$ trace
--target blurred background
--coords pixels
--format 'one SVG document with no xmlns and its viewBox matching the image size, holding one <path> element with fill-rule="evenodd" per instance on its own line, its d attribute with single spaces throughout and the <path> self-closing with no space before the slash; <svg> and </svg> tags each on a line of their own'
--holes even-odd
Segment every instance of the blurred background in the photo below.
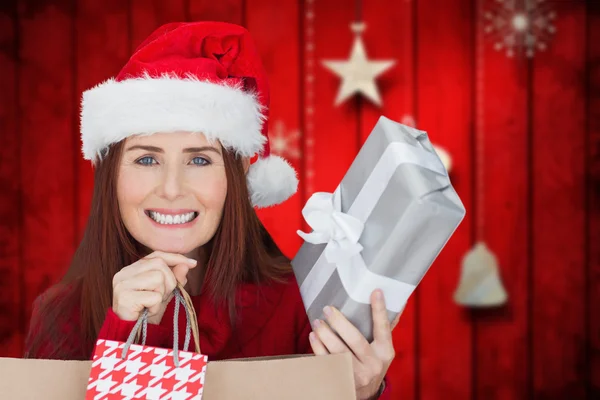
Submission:
<svg viewBox="0 0 600 400">
<path fill-rule="evenodd" d="M 301 242 L 295 230 L 305 229 L 300 210 L 314 191 L 333 191 L 381 115 L 426 131 L 449 164 L 452 182 L 467 208 L 467 216 L 414 293 L 394 333 L 397 356 L 389 372 L 395 399 L 599 399 L 600 391 L 600 0 L 38 0 L 1 0 L 0 5 L 0 356 L 20 356 L 34 298 L 61 277 L 78 242 L 87 218 L 93 184 L 92 167 L 81 157 L 78 119 L 80 92 L 116 74 L 142 40 L 161 24 L 174 21 L 215 20 L 239 23 L 250 29 L 262 55 L 272 86 L 270 133 L 274 151 L 286 157 L 299 170 L 300 191 L 284 205 L 260 212 L 260 217 L 288 256 L 293 257 Z M 387 67 L 372 79 L 379 97 L 353 93 L 336 102 L 343 81 L 324 61 L 349 61 L 354 42 L 363 44 L 368 60 L 385 64 L 349 63 L 368 75 L 370 65 Z M 356 21 L 364 23 L 362 37 L 350 25 Z"/>
</svg>

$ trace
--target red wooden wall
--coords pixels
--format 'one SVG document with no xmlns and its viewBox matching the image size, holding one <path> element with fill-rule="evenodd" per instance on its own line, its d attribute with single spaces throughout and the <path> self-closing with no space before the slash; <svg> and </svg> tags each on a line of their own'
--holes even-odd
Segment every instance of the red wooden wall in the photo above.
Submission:
<svg viewBox="0 0 600 400">
<path fill-rule="evenodd" d="M 259 214 L 286 253 L 292 256 L 301 242 L 294 232 L 302 226 L 300 208 L 313 191 L 333 191 L 381 113 L 398 121 L 410 116 L 453 156 L 453 182 L 469 214 L 412 297 L 394 335 L 398 354 L 390 372 L 396 399 L 441 399 L 600 398 L 600 2 L 579 0 L 545 1 L 556 13 L 556 33 L 547 50 L 530 59 L 496 51 L 484 30 L 481 17 L 493 0 L 364 0 L 360 10 L 367 27 L 364 37 L 369 57 L 397 59 L 397 64 L 378 80 L 384 105 L 380 110 L 359 97 L 335 107 L 339 80 L 320 65 L 322 59 L 347 58 L 353 38 L 348 26 L 356 14 L 353 0 L 39 0 L 3 0 L 0 11 L 0 356 L 20 356 L 33 299 L 62 274 L 84 227 L 91 197 L 92 172 L 79 153 L 78 104 L 81 91 L 115 74 L 131 52 L 156 26 L 169 21 L 220 20 L 243 24 L 251 30 L 263 56 L 272 84 L 271 129 L 281 125 L 302 154 L 286 154 L 300 172 L 301 190 L 285 205 Z M 509 303 L 500 309 L 469 311 L 451 301 L 458 279 L 461 258 L 478 238 L 483 238 L 499 258 L 502 279 L 509 295 Z"/>
</svg>

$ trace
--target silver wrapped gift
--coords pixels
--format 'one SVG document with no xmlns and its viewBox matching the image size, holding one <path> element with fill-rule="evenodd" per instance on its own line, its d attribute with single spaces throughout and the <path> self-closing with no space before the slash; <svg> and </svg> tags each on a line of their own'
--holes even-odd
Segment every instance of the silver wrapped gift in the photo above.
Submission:
<svg viewBox="0 0 600 400">
<path fill-rule="evenodd" d="M 382 116 L 377 123 L 334 193 L 317 192 L 310 197 L 302 211 L 312 233 L 297 232 L 305 241 L 292 261 L 292 265 L 310 321 L 324 318 L 323 309 L 327 304 L 338 308 L 363 334 L 369 341 L 373 340 L 370 295 L 377 288 L 383 289 L 390 321 L 397 316 L 416 287 L 465 216 L 465 208 L 451 184 L 448 174 L 425 132 L 400 124 Z"/>
</svg>

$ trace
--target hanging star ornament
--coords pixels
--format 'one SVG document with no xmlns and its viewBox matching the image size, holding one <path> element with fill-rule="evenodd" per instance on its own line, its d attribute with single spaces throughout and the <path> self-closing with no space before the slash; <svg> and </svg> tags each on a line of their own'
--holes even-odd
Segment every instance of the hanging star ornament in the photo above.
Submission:
<svg viewBox="0 0 600 400">
<path fill-rule="evenodd" d="M 335 104 L 338 105 L 357 93 L 361 94 L 369 99 L 378 106 L 382 105 L 381 98 L 375 81 L 377 77 L 389 69 L 395 64 L 395 60 L 368 60 L 364 44 L 361 35 L 365 28 L 365 23 L 353 23 L 350 28 L 355 34 L 355 39 L 349 60 L 327 60 L 323 61 L 323 65 L 342 79 L 342 83 L 338 92 Z"/>
</svg>

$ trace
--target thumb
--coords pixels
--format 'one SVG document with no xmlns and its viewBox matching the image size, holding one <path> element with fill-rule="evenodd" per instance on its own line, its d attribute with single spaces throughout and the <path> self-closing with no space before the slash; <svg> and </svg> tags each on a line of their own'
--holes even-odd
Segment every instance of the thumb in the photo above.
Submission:
<svg viewBox="0 0 600 400">
<path fill-rule="evenodd" d="M 172 271 L 177 281 L 183 286 L 185 286 L 187 282 L 187 275 L 190 269 L 189 265 L 185 264 L 179 264 L 172 268 Z"/>
</svg>

